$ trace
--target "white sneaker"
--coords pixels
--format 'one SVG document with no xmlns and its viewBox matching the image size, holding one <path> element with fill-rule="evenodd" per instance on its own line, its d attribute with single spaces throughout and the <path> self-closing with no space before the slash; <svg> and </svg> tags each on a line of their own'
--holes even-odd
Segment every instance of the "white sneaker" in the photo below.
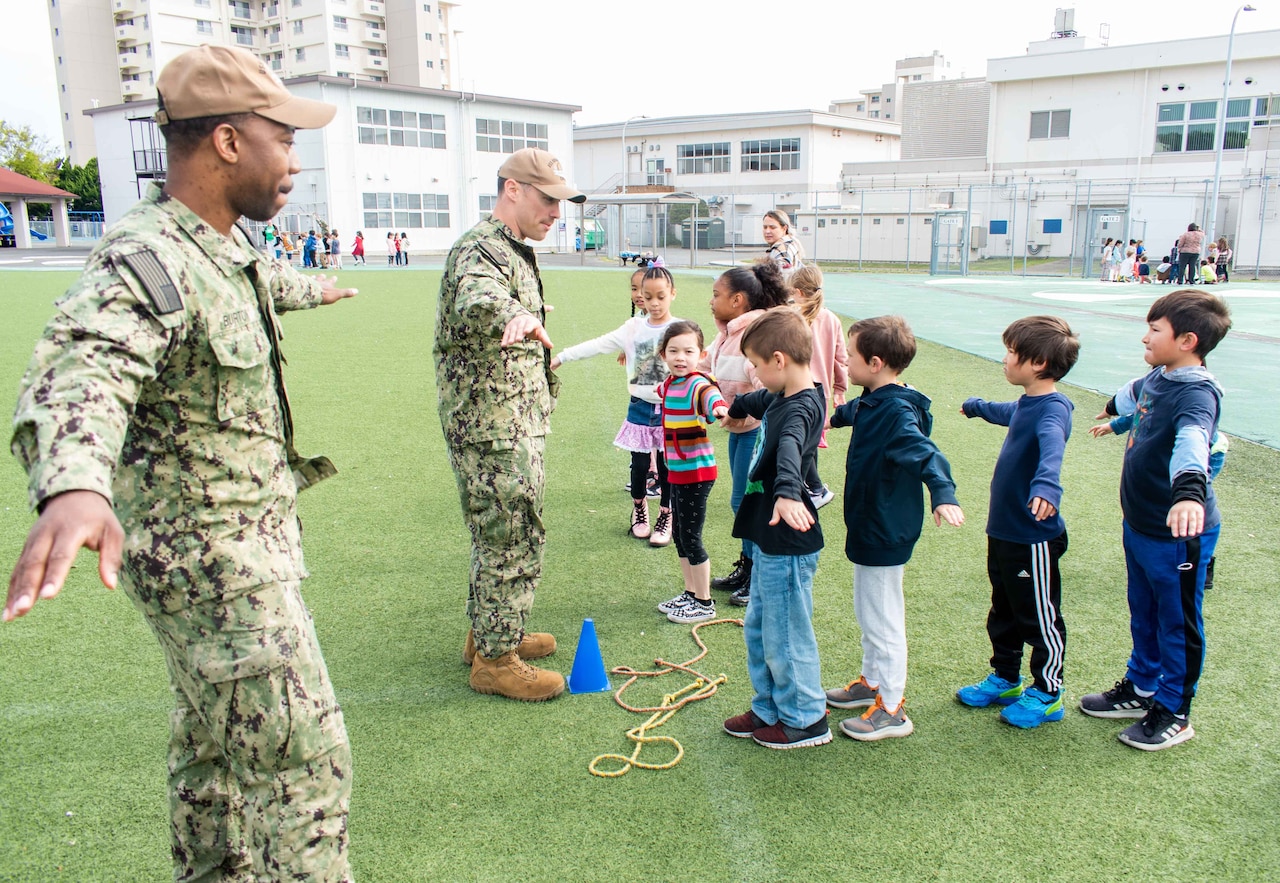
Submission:
<svg viewBox="0 0 1280 883">
<path fill-rule="evenodd" d="M 709 602 L 708 606 L 704 606 L 695 600 L 692 599 L 684 605 L 668 613 L 667 617 L 669 621 L 677 623 L 697 623 L 717 618 L 714 601 Z"/>
<path fill-rule="evenodd" d="M 834 493 L 825 485 L 818 490 L 809 492 L 810 498 L 816 509 L 820 509 L 829 503 L 834 499 Z"/>
<path fill-rule="evenodd" d="M 694 596 L 690 593 L 686 591 L 681 594 L 659 604 L 657 608 L 660 613 L 669 614 L 680 608 L 688 605 L 693 602 Z"/>
</svg>

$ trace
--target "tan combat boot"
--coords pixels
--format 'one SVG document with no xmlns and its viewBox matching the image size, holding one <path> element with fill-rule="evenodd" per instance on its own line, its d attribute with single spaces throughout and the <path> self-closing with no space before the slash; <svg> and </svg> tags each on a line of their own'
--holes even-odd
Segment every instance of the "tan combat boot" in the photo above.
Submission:
<svg viewBox="0 0 1280 883">
<path fill-rule="evenodd" d="M 526 632 L 518 648 L 518 652 L 521 658 L 526 660 L 543 658 L 554 654 L 557 648 L 556 639 L 550 633 L 532 633 Z M 463 665 L 471 666 L 476 653 L 473 631 L 468 630 L 462 656 Z"/>
<path fill-rule="evenodd" d="M 495 694 L 520 701 L 537 702 L 549 700 L 561 694 L 565 688 L 565 679 L 558 673 L 540 669 L 529 665 L 522 660 L 515 649 L 492 660 L 477 653 L 473 659 L 470 677 L 470 686 L 475 691 L 484 694 Z"/>
</svg>

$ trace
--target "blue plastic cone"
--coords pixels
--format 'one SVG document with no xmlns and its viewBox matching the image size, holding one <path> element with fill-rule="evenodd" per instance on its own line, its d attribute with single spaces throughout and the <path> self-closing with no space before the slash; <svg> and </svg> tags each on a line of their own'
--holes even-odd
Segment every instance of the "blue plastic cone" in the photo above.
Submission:
<svg viewBox="0 0 1280 883">
<path fill-rule="evenodd" d="M 568 684 L 571 693 L 577 694 L 609 691 L 611 687 L 603 661 L 593 619 L 584 619 Z"/>
</svg>

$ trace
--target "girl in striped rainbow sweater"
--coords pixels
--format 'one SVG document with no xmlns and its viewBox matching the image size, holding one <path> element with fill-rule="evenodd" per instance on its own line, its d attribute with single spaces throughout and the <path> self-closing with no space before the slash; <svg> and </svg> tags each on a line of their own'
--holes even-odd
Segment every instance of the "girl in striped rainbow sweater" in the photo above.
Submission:
<svg viewBox="0 0 1280 883">
<path fill-rule="evenodd" d="M 662 403 L 664 447 L 674 520 L 674 536 L 686 591 L 657 607 L 671 622 L 694 623 L 715 618 L 716 613 L 710 590 L 710 561 L 701 539 L 708 497 L 717 475 L 713 449 L 706 432 L 707 423 L 728 413 L 728 408 L 713 378 L 697 370 L 697 366 L 706 356 L 703 334 L 696 322 L 674 321 L 664 332 L 659 350 L 670 374 L 658 387 Z"/>
</svg>

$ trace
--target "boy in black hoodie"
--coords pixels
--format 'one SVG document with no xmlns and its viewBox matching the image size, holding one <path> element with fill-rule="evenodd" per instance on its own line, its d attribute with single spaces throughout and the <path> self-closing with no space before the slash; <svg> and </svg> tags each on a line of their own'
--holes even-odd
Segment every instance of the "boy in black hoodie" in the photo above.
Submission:
<svg viewBox="0 0 1280 883">
<path fill-rule="evenodd" d="M 863 674 L 843 688 L 826 691 L 827 704 L 836 708 L 868 708 L 862 716 L 844 720 L 840 728 L 847 736 L 864 742 L 910 735 L 915 727 L 903 708 L 907 665 L 903 572 L 921 532 L 923 517 L 922 481 L 929 488 L 935 523 L 963 524 L 964 517 L 955 496 L 949 463 L 929 437 L 932 425 L 928 397 L 897 380 L 916 355 L 916 341 L 906 321 L 896 316 L 884 316 L 855 322 L 849 329 L 849 383 L 863 386 L 863 395 L 836 408 L 831 417 L 831 428 L 852 426 L 844 494 L 847 557 L 854 563 L 854 608 L 862 632 Z"/>
<path fill-rule="evenodd" d="M 802 479 L 814 465 L 825 419 L 826 394 L 815 384 L 810 368 L 813 334 L 796 310 L 779 308 L 765 312 L 744 331 L 741 348 L 765 389 L 739 395 L 728 410 L 731 418 L 753 417 L 762 421 L 751 458 L 745 493 L 735 518 L 733 534 L 754 544 L 749 601 L 743 623 L 748 669 L 755 692 L 750 710 L 725 721 L 725 732 L 773 749 L 793 749 L 827 744 L 831 741 L 812 620 L 812 584 L 823 540 L 815 506 Z"/>
</svg>

